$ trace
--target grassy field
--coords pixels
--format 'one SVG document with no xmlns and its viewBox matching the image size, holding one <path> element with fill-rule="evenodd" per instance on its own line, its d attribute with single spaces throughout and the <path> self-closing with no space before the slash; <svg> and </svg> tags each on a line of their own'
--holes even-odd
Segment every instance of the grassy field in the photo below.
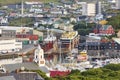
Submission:
<svg viewBox="0 0 120 80">
<path fill-rule="evenodd" d="M 12 4 L 19 3 L 22 1 L 22 0 L 0 0 L 0 5 Z M 59 0 L 23 0 L 25 2 L 26 1 L 39 1 L 45 3 L 50 3 L 51 2 L 58 3 Z"/>
</svg>

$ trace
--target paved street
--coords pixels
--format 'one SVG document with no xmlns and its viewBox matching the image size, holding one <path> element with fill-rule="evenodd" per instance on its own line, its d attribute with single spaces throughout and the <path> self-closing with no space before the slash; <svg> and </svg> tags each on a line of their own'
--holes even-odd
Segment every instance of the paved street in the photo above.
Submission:
<svg viewBox="0 0 120 80">
<path fill-rule="evenodd" d="M 30 45 L 23 45 L 23 49 L 18 52 L 16 52 L 16 54 L 20 54 L 24 53 L 25 54 L 31 50 L 35 49 L 37 47 L 32 44 L 28 44 Z"/>
</svg>

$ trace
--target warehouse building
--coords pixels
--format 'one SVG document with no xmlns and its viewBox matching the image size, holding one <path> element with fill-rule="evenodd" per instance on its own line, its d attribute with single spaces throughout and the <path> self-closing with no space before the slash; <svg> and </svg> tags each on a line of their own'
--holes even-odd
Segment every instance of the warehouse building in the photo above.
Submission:
<svg viewBox="0 0 120 80">
<path fill-rule="evenodd" d="M 14 39 L 8 38 L 0 38 L 0 53 L 5 53 L 18 51 L 22 49 L 22 42 L 18 42 Z"/>
</svg>

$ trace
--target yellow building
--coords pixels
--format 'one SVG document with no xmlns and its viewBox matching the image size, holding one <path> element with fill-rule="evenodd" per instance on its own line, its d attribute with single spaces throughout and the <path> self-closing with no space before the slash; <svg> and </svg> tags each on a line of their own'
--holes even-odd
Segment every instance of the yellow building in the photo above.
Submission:
<svg viewBox="0 0 120 80">
<path fill-rule="evenodd" d="M 61 51 L 69 52 L 74 48 L 77 46 L 78 46 L 79 42 L 79 36 L 77 31 L 73 31 L 71 32 L 67 32 L 63 33 L 60 39 L 62 48 L 63 49 L 65 49 Z"/>
</svg>

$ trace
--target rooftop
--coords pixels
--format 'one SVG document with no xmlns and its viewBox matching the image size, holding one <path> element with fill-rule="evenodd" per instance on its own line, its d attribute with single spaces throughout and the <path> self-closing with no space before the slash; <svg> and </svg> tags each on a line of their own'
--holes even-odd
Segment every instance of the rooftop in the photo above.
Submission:
<svg viewBox="0 0 120 80">
<path fill-rule="evenodd" d="M 29 62 L 24 62 L 26 63 L 22 63 L 10 64 L 3 65 L 3 66 L 8 72 L 12 72 L 16 70 L 17 69 L 21 69 L 21 67 L 24 67 L 25 69 L 32 70 L 40 70 L 39 66 L 37 64 Z"/>
<path fill-rule="evenodd" d="M 35 72 L 21 72 L 19 73 L 0 73 L 0 80 L 38 80 L 36 79 L 41 80 L 45 80 Z"/>
<path fill-rule="evenodd" d="M 2 76 L 4 77 L 0 77 L 0 80 L 17 80 L 13 77 L 15 76 Z"/>
<path fill-rule="evenodd" d="M 72 39 L 79 34 L 78 33 L 77 31 L 73 31 L 71 32 L 66 32 L 62 34 L 61 39 Z"/>
<path fill-rule="evenodd" d="M 11 38 L 5 37 L 0 37 L 0 40 L 15 40 L 15 38 Z"/>
</svg>

